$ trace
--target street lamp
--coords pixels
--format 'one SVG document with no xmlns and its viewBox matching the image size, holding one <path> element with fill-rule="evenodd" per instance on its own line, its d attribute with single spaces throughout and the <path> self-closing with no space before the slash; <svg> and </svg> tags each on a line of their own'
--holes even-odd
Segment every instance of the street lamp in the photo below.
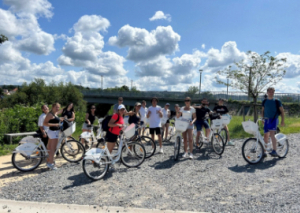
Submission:
<svg viewBox="0 0 300 213">
<path fill-rule="evenodd" d="M 228 99 L 228 91 L 229 83 L 229 79 L 227 75 L 227 101 Z"/>
<path fill-rule="evenodd" d="M 201 69 L 199 70 L 200 74 L 200 78 L 199 89 L 199 97 L 201 97 L 201 78 L 203 70 Z"/>
</svg>

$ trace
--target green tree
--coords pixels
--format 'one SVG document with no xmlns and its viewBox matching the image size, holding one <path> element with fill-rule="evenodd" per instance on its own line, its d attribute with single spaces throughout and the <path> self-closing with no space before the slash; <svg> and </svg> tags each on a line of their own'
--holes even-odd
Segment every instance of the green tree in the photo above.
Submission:
<svg viewBox="0 0 300 213">
<path fill-rule="evenodd" d="M 194 86 L 190 86 L 188 89 L 187 93 L 194 95 L 195 94 L 199 92 L 199 91 L 198 87 Z"/>
<path fill-rule="evenodd" d="M 0 35 L 0 44 L 5 43 L 3 42 L 8 41 L 8 39 L 5 35 L 1 34 Z"/>
<path fill-rule="evenodd" d="M 280 81 L 281 81 L 286 72 L 285 68 L 284 70 L 286 59 L 284 58 L 278 58 L 271 56 L 269 51 L 265 52 L 264 54 L 260 55 L 254 52 L 249 51 L 247 54 L 247 58 L 236 63 L 234 63 L 234 69 L 230 66 L 227 68 L 218 72 L 218 75 L 224 77 L 223 79 L 230 78 L 230 83 L 228 84 L 217 76 L 216 79 L 218 83 L 234 88 L 246 93 L 250 97 L 253 99 L 254 113 L 254 120 L 257 121 L 257 111 L 256 109 L 257 99 L 260 93 L 265 93 L 267 88 L 274 85 Z"/>
</svg>

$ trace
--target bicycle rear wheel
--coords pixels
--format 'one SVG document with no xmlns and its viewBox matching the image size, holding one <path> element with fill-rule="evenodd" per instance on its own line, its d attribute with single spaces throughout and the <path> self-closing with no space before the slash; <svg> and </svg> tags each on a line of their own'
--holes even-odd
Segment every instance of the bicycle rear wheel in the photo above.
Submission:
<svg viewBox="0 0 300 213">
<path fill-rule="evenodd" d="M 279 157 L 280 158 L 284 158 L 287 154 L 289 150 L 289 143 L 287 138 L 285 141 L 284 139 L 284 141 L 280 143 L 278 141 L 277 146 L 277 151 L 276 151 Z"/>
<path fill-rule="evenodd" d="M 12 163 L 14 167 L 20 171 L 25 172 L 32 171 L 38 167 L 41 163 L 43 158 L 43 154 L 41 150 L 41 149 L 37 148 L 39 149 L 34 152 L 28 157 L 20 153 L 13 153 L 12 156 Z"/>
<path fill-rule="evenodd" d="M 127 167 L 131 168 L 133 167 L 137 167 L 143 163 L 145 159 L 146 155 L 145 149 L 143 145 L 135 141 L 133 142 L 129 142 L 127 145 L 123 146 L 121 154 L 121 160 L 123 164 Z"/>
<path fill-rule="evenodd" d="M 223 140 L 225 145 L 227 145 L 228 140 L 228 136 L 227 132 L 225 128 L 222 128 L 220 132 L 219 133 Z"/>
<path fill-rule="evenodd" d="M 216 154 L 221 155 L 223 154 L 225 147 L 225 145 L 223 139 L 218 133 L 214 133 L 212 136 L 211 140 L 212 146 L 213 149 Z"/>
<path fill-rule="evenodd" d="M 152 138 L 145 136 L 141 136 L 140 139 L 137 139 L 138 142 L 141 142 L 145 149 L 146 154 L 145 158 L 149 158 L 154 155 L 154 154 L 156 150 L 156 144 L 152 139 Z"/>
<path fill-rule="evenodd" d="M 83 157 L 85 153 L 85 149 L 82 144 L 78 141 L 74 140 L 69 140 L 62 144 L 61 148 L 60 152 L 61 150 L 62 157 L 66 160 L 70 162 L 79 162 Z"/>
<path fill-rule="evenodd" d="M 101 156 L 100 162 L 98 163 L 90 159 L 84 159 L 82 165 L 83 170 L 87 177 L 93 180 L 98 180 L 104 177 L 108 170 L 109 166 L 110 165 L 106 163 L 108 162 L 107 157 Z"/>
<path fill-rule="evenodd" d="M 242 153 L 244 160 L 250 164 L 256 164 L 260 162 L 262 160 L 264 152 L 263 146 L 259 141 L 258 143 L 256 138 L 248 138 L 243 144 L 242 149 Z"/>
<path fill-rule="evenodd" d="M 179 136 L 177 136 L 175 140 L 174 149 L 174 159 L 176 162 L 179 158 L 180 149 L 181 143 L 181 137 Z"/>
</svg>

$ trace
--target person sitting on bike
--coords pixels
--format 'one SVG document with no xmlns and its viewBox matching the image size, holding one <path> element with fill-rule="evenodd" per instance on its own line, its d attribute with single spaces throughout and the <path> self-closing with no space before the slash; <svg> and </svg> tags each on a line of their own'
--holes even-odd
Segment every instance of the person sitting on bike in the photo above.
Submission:
<svg viewBox="0 0 300 213">
<path fill-rule="evenodd" d="M 281 126 L 284 126 L 284 110 L 282 104 L 280 100 L 274 98 L 275 89 L 272 87 L 268 87 L 267 92 L 268 98 L 263 101 L 262 104 L 262 118 L 265 118 L 264 123 L 264 140 L 267 145 L 268 143 L 269 137 L 271 137 L 273 148 L 273 149 L 269 154 L 274 157 L 277 157 L 278 155 L 276 151 L 277 147 L 277 143 L 276 140 L 275 135 L 279 121 L 278 117 L 280 112 L 281 118 Z M 264 153 L 264 157 L 268 156 L 266 155 L 268 154 Z"/>
<path fill-rule="evenodd" d="M 49 156 L 46 163 L 47 167 L 52 170 L 56 170 L 57 168 L 54 163 L 54 156 L 58 141 L 60 129 L 60 121 L 62 121 L 65 119 L 62 117 L 60 118 L 56 115 L 60 113 L 60 104 L 58 103 L 54 103 L 51 110 L 47 115 L 45 118 L 43 125 L 49 127 L 49 129 L 47 133 L 49 138 L 47 148 L 49 151 Z"/>
<path fill-rule="evenodd" d="M 162 126 L 163 130 L 164 135 L 165 133 L 165 138 L 163 134 L 162 137 L 163 138 L 167 139 L 168 135 L 169 126 L 170 120 L 169 120 L 171 113 L 169 109 L 170 105 L 168 102 L 162 110 L 164 120 L 165 119 L 166 119 L 166 123 Z"/>
<path fill-rule="evenodd" d="M 193 126 L 196 119 L 195 107 L 194 109 L 191 105 L 191 99 L 190 97 L 186 97 L 185 100 L 185 106 L 181 108 L 179 112 L 176 113 L 176 117 L 178 118 L 181 116 L 186 119 L 190 120 L 190 123 L 186 131 L 182 133 L 184 141 L 184 151 L 183 158 L 189 158 L 193 159 Z M 190 155 L 188 155 L 187 146 L 188 148 L 187 138 L 189 142 L 189 147 Z"/>
<path fill-rule="evenodd" d="M 201 102 L 201 105 L 199 106 L 194 105 L 194 107 L 196 110 L 196 115 L 197 119 L 195 123 L 196 129 L 197 127 L 196 145 L 199 146 L 199 139 L 201 132 L 203 126 L 204 125 L 206 138 L 205 137 L 203 143 L 207 143 L 209 142 L 210 128 L 207 120 L 209 115 L 210 114 L 212 113 L 210 109 L 208 107 L 209 104 L 207 99 L 205 98 L 203 98 Z"/>
<path fill-rule="evenodd" d="M 62 118 L 63 116 L 66 120 L 67 119 L 68 122 L 71 123 L 75 120 L 75 113 L 73 103 L 69 103 L 67 106 L 67 107 L 64 108 L 62 112 Z"/>
<path fill-rule="evenodd" d="M 122 129 L 124 125 L 124 121 L 123 117 L 125 113 L 125 106 L 122 104 L 118 106 L 118 108 L 117 113 L 113 114 L 108 124 L 108 127 L 110 127 L 107 132 L 106 134 L 106 138 L 105 139 L 107 143 L 107 147 L 110 153 L 112 153 L 113 149 Z"/>
<path fill-rule="evenodd" d="M 137 129 L 138 127 L 138 125 L 142 125 L 143 123 L 143 121 L 141 121 L 141 112 L 140 114 L 141 103 L 137 102 L 134 107 L 133 113 L 129 115 L 128 123 L 130 124 L 134 123 L 136 126 Z M 136 132 L 136 135 L 140 134 L 138 133 L 140 132 Z"/>
<path fill-rule="evenodd" d="M 227 114 L 229 111 L 227 107 L 225 106 L 224 105 L 224 101 L 221 97 L 218 102 L 218 105 L 214 107 L 213 111 L 216 113 L 220 114 L 221 116 Z M 230 146 L 234 146 L 236 144 L 230 140 L 229 130 L 227 125 L 224 127 L 227 132 L 228 142 L 227 144 Z"/>
</svg>

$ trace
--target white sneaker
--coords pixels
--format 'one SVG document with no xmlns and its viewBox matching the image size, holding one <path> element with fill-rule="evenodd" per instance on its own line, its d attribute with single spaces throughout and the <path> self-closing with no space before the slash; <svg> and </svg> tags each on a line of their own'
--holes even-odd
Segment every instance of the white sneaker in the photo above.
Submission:
<svg viewBox="0 0 300 213">
<path fill-rule="evenodd" d="M 189 157 L 188 153 L 185 153 L 181 156 L 184 158 L 188 158 Z"/>
<path fill-rule="evenodd" d="M 189 158 L 192 159 L 193 159 L 193 155 L 194 154 L 190 153 Z"/>
<path fill-rule="evenodd" d="M 163 148 L 161 146 L 159 153 L 163 154 L 164 152 L 163 153 Z"/>
<path fill-rule="evenodd" d="M 205 137 L 203 141 L 203 143 L 208 144 L 209 142 L 208 138 Z"/>
<path fill-rule="evenodd" d="M 46 166 L 51 170 L 57 170 L 57 168 L 54 164 L 46 163 Z"/>
</svg>

